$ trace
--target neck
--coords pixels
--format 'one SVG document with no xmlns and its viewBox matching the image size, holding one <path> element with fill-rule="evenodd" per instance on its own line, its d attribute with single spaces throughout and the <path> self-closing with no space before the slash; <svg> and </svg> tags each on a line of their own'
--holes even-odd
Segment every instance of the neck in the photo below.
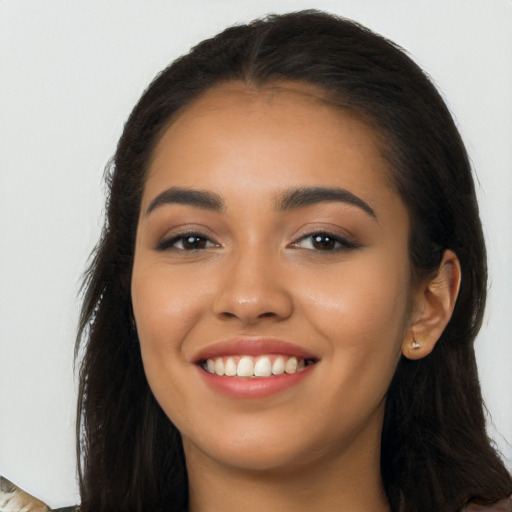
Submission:
<svg viewBox="0 0 512 512">
<path fill-rule="evenodd" d="M 281 512 L 341 511 L 360 512 L 389 512 L 390 509 L 380 475 L 380 440 L 367 446 L 356 454 L 347 452 L 333 456 L 327 460 L 323 457 L 321 463 L 313 462 L 303 466 L 285 470 L 281 468 L 255 471 L 226 466 L 185 445 L 189 482 L 189 512 L 210 512 L 222 510 L 224 512 L 259 512 L 263 510 L 273 510 Z"/>
</svg>

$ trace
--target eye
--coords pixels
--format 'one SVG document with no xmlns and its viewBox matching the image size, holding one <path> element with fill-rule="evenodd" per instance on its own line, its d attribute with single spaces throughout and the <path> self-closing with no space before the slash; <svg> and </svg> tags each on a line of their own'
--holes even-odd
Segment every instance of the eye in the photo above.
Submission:
<svg viewBox="0 0 512 512">
<path fill-rule="evenodd" d="M 304 236 L 292 245 L 294 247 L 302 248 L 310 250 L 326 252 L 332 252 L 340 250 L 354 249 L 360 246 L 356 243 L 351 241 L 343 237 L 329 233 L 323 232 L 319 232 L 317 233 L 312 233 Z"/>
<path fill-rule="evenodd" d="M 219 246 L 206 236 L 199 233 L 179 233 L 181 234 L 174 235 L 159 242 L 155 249 L 162 251 L 172 249 L 180 251 L 195 252 L 209 248 Z"/>
</svg>

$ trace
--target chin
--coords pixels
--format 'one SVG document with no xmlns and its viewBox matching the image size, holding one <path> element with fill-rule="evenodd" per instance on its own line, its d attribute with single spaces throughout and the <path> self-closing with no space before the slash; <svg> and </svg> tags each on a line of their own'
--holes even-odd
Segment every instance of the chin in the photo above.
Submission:
<svg viewBox="0 0 512 512">
<path fill-rule="evenodd" d="M 329 433 L 314 430 L 311 425 L 304 425 L 302 421 L 293 422 L 283 422 L 281 418 L 271 418 L 266 418 L 238 420 L 231 421 L 229 425 L 218 425 L 218 428 L 205 430 L 199 428 L 188 437 L 183 433 L 183 443 L 187 459 L 196 455 L 206 456 L 215 464 L 240 470 L 261 472 L 286 471 L 294 471 L 308 466 L 316 460 L 329 457 L 331 453 L 345 444 L 338 434 L 335 439 L 329 439 Z"/>
<path fill-rule="evenodd" d="M 199 449 L 211 459 L 211 461 L 224 467 L 230 467 L 239 471 L 260 472 L 267 472 L 293 470 L 305 465 L 309 462 L 306 455 L 300 447 L 288 446 L 278 446 L 274 444 L 265 446 L 259 441 L 255 440 L 243 444 L 222 442 L 214 446 L 210 446 L 203 450 L 184 439 L 184 445 L 187 458 L 192 455 L 195 450 Z"/>
</svg>

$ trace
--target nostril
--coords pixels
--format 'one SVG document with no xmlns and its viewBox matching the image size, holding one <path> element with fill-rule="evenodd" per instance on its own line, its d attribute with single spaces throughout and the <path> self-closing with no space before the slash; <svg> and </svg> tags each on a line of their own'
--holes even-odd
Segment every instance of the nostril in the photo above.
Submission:
<svg viewBox="0 0 512 512">
<path fill-rule="evenodd" d="M 232 318 L 236 318 L 236 315 L 233 313 L 226 311 L 221 313 L 221 316 L 227 319 Z"/>
<path fill-rule="evenodd" d="M 239 319 L 243 321 L 247 321 L 251 322 L 250 318 L 246 318 L 243 314 L 238 315 L 229 311 L 225 311 L 220 313 L 221 318 L 226 320 L 233 319 Z M 278 316 L 275 312 L 268 312 L 262 313 L 254 316 L 252 322 L 266 318 L 272 318 Z"/>
</svg>

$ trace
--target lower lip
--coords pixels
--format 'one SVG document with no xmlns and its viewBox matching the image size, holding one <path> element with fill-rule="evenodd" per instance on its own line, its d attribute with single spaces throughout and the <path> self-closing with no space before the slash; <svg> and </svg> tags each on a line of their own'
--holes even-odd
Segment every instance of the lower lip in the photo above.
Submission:
<svg viewBox="0 0 512 512">
<path fill-rule="evenodd" d="M 284 374 L 276 376 L 259 378 L 255 377 L 251 378 L 218 376 L 207 371 L 200 367 L 198 369 L 202 377 L 209 387 L 215 391 L 231 397 L 242 398 L 263 398 L 277 393 L 297 384 L 310 375 L 315 364 L 312 364 L 301 371 L 291 374 Z"/>
</svg>

